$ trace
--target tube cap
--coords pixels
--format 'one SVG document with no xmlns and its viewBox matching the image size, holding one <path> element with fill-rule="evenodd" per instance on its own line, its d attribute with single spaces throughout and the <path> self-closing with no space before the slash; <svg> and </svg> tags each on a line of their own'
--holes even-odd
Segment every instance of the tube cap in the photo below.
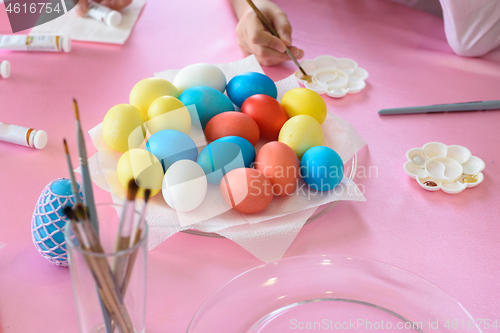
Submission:
<svg viewBox="0 0 500 333">
<path fill-rule="evenodd" d="M 35 148 L 39 149 L 43 149 L 46 145 L 48 140 L 48 137 L 46 132 L 42 130 L 38 130 L 34 137 L 34 144 Z"/>
<path fill-rule="evenodd" d="M 68 36 L 64 36 L 62 40 L 62 47 L 63 51 L 68 52 L 66 53 L 70 52 L 71 48 L 71 38 Z"/>
<path fill-rule="evenodd" d="M 11 71 L 11 69 L 10 62 L 6 60 L 2 62 L 0 62 L 0 76 L 4 78 L 6 78 L 10 77 Z"/>
<path fill-rule="evenodd" d="M 117 11 L 112 11 L 107 15 L 105 20 L 107 25 L 114 27 L 118 26 L 121 23 L 122 17 L 121 13 Z"/>
</svg>

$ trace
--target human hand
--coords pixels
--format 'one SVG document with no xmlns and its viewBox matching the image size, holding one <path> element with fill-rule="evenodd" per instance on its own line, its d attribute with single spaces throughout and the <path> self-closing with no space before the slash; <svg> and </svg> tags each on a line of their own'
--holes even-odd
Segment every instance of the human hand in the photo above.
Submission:
<svg viewBox="0 0 500 333">
<path fill-rule="evenodd" d="M 118 11 L 126 7 L 132 3 L 132 0 L 92 0 L 99 3 L 105 6 Z M 78 5 L 74 7 L 78 16 L 84 16 L 87 12 L 89 4 L 89 0 L 79 0 Z"/>
<path fill-rule="evenodd" d="M 267 66 L 275 65 L 287 60 L 291 60 L 285 52 L 285 48 L 288 47 L 294 56 L 298 59 L 303 57 L 304 53 L 301 49 L 291 46 L 292 42 L 291 33 L 292 35 L 292 28 L 286 14 L 275 4 L 266 0 L 256 0 L 254 3 L 278 33 L 281 39 L 274 36 L 268 31 L 253 10 L 249 7 L 240 17 L 236 30 L 238 38 L 238 45 L 243 53 L 247 56 L 251 54 L 255 55 L 260 64 Z"/>
</svg>

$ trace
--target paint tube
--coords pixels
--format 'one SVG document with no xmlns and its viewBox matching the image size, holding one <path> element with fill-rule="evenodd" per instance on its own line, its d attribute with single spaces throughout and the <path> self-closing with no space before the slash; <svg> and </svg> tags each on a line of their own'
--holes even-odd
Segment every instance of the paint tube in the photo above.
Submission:
<svg viewBox="0 0 500 333">
<path fill-rule="evenodd" d="M 70 52 L 71 46 L 71 39 L 67 37 L 55 35 L 0 35 L 0 49 L 19 51 L 29 51 L 66 52 Z"/>
</svg>

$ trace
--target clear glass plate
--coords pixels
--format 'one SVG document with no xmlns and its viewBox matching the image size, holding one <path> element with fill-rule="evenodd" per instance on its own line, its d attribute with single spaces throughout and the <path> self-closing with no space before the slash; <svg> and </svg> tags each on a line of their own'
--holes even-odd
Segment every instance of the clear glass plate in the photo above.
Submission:
<svg viewBox="0 0 500 333">
<path fill-rule="evenodd" d="M 260 332 L 319 331 L 338 330 L 364 332 L 368 331 L 387 332 L 481 332 L 474 320 L 459 302 L 428 281 L 409 272 L 384 263 L 360 258 L 340 256 L 315 255 L 288 258 L 256 267 L 234 278 L 218 290 L 202 305 L 193 318 L 186 332 Z"/>
</svg>

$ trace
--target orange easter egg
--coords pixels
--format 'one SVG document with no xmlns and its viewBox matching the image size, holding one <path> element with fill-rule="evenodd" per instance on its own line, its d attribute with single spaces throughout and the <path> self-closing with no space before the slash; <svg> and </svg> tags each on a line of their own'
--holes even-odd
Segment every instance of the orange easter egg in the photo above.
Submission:
<svg viewBox="0 0 500 333">
<path fill-rule="evenodd" d="M 272 191 L 271 193 L 272 186 L 271 182 L 258 170 L 249 168 L 239 168 L 231 171 L 224 176 L 220 184 L 220 192 L 225 202 L 230 206 L 239 212 L 244 213 L 255 213 L 263 210 L 271 203 L 273 196 Z"/>
<path fill-rule="evenodd" d="M 210 143 L 220 138 L 228 136 L 239 136 L 249 141 L 254 146 L 256 145 L 260 137 L 260 132 L 257 123 L 249 116 L 240 112 L 232 111 L 221 113 L 213 117 L 207 124 L 205 128 L 205 134 L 206 138 Z"/>
<path fill-rule="evenodd" d="M 255 168 L 260 171 L 261 171 L 264 176 L 269 179 L 272 184 L 272 194 L 279 196 L 289 195 L 295 191 L 299 178 L 299 171 L 300 163 L 294 151 L 287 145 L 281 142 L 273 141 L 262 146 L 257 155 L 255 162 Z"/>
</svg>

